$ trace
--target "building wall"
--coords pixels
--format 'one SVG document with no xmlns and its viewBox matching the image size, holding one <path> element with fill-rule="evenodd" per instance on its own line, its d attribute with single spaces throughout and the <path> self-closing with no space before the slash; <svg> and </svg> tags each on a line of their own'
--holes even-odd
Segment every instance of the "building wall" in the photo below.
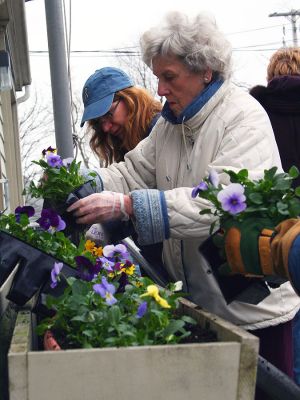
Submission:
<svg viewBox="0 0 300 400">
<path fill-rule="evenodd" d="M 13 80 L 13 86 L 11 90 L 0 91 L 0 210 L 14 211 L 17 206 L 23 204 L 23 195 L 22 197 L 23 186 L 20 145 L 18 115 L 17 114 L 16 91 L 19 91 L 31 83 L 25 14 L 24 4 L 24 0 L 0 0 L 0 50 L 8 50 L 11 63 L 11 69 Z"/>
<path fill-rule="evenodd" d="M 22 194 L 23 186 L 21 162 L 20 145 L 17 115 L 17 110 L 13 91 L 1 92 L 1 94 L 2 124 L 2 131 L 0 134 L 2 136 L 4 153 L 0 160 L 4 162 L 1 166 L 1 179 L 6 180 L 2 184 L 2 199 L 4 207 L 9 211 L 13 211 L 19 205 L 23 205 L 23 199 Z"/>
</svg>

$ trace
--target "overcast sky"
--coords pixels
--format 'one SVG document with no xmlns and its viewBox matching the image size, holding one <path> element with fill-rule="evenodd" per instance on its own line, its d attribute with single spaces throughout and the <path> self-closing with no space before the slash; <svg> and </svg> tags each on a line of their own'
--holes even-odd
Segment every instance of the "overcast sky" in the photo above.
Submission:
<svg viewBox="0 0 300 400">
<path fill-rule="evenodd" d="M 71 51 L 108 50 L 132 46 L 137 43 L 141 34 L 150 27 L 157 24 L 168 11 L 177 10 L 184 11 L 189 14 L 195 14 L 200 11 L 209 11 L 214 15 L 220 28 L 227 36 L 234 48 L 234 78 L 251 86 L 258 83 L 265 84 L 266 68 L 269 57 L 276 49 L 282 45 L 283 35 L 283 26 L 285 26 L 285 37 L 287 45 L 292 45 L 291 22 L 285 17 L 267 17 L 272 12 L 284 12 L 300 8 L 300 0 L 211 0 L 204 2 L 193 0 L 127 0 L 114 0 L 106 2 L 98 0 L 72 0 L 71 9 Z M 39 89 L 50 86 L 50 79 L 48 55 L 34 52 L 47 49 L 47 39 L 44 0 L 34 0 L 26 3 L 26 11 L 28 28 L 29 48 L 31 52 L 31 69 L 33 81 L 33 85 Z M 117 65 L 117 59 L 108 58 L 100 53 L 93 55 L 86 53 L 72 53 L 71 60 L 72 79 L 74 88 L 80 92 L 85 81 L 97 68 L 109 65 Z M 64 0 L 67 18 L 70 11 L 70 0 Z M 297 22 L 299 42 L 300 38 L 299 26 L 300 18 Z"/>
</svg>

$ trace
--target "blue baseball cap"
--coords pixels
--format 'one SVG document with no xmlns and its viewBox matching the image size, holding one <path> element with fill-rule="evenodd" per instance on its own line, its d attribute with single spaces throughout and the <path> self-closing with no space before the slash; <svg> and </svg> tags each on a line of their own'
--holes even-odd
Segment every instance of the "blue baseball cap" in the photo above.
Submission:
<svg viewBox="0 0 300 400">
<path fill-rule="evenodd" d="M 82 93 L 82 98 L 84 105 L 84 111 L 80 126 L 82 127 L 86 121 L 103 116 L 108 112 L 112 104 L 115 93 L 123 89 L 133 86 L 133 83 L 129 76 L 120 69 L 111 67 L 106 67 L 95 71 L 95 73 L 90 76 L 85 83 Z"/>
</svg>

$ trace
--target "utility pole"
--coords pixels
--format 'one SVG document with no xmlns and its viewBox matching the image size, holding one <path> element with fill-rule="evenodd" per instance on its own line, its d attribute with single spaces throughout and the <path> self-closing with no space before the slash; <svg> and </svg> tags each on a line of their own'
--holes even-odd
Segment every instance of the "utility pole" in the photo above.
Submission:
<svg viewBox="0 0 300 400">
<path fill-rule="evenodd" d="M 71 104 L 68 80 L 67 63 L 62 6 L 62 0 L 45 0 L 45 5 L 48 43 L 51 79 L 54 118 L 56 145 L 59 154 L 63 158 L 73 157 L 73 142 L 71 118 Z"/>
<path fill-rule="evenodd" d="M 296 47 L 298 46 L 297 35 L 297 29 L 296 25 L 297 17 L 300 16 L 300 10 L 293 10 L 292 8 L 292 10 L 288 12 L 280 13 L 275 12 L 271 14 L 269 14 L 269 17 L 277 17 L 282 16 L 286 17 L 290 20 L 292 24 L 293 42 L 294 47 Z"/>
</svg>

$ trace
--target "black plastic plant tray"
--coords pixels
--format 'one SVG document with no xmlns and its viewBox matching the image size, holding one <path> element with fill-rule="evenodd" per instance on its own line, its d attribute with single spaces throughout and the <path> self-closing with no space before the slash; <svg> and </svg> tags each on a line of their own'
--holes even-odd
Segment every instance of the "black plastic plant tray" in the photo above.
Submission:
<svg viewBox="0 0 300 400">
<path fill-rule="evenodd" d="M 62 262 L 5 232 L 0 231 L 0 287 L 5 281 L 17 265 L 17 269 L 12 281 L 7 297 L 11 301 L 20 306 L 25 304 L 48 282 L 50 286 L 50 274 L 55 262 Z M 77 271 L 68 264 L 63 263 L 62 273 L 68 276 L 77 276 Z"/>
</svg>

